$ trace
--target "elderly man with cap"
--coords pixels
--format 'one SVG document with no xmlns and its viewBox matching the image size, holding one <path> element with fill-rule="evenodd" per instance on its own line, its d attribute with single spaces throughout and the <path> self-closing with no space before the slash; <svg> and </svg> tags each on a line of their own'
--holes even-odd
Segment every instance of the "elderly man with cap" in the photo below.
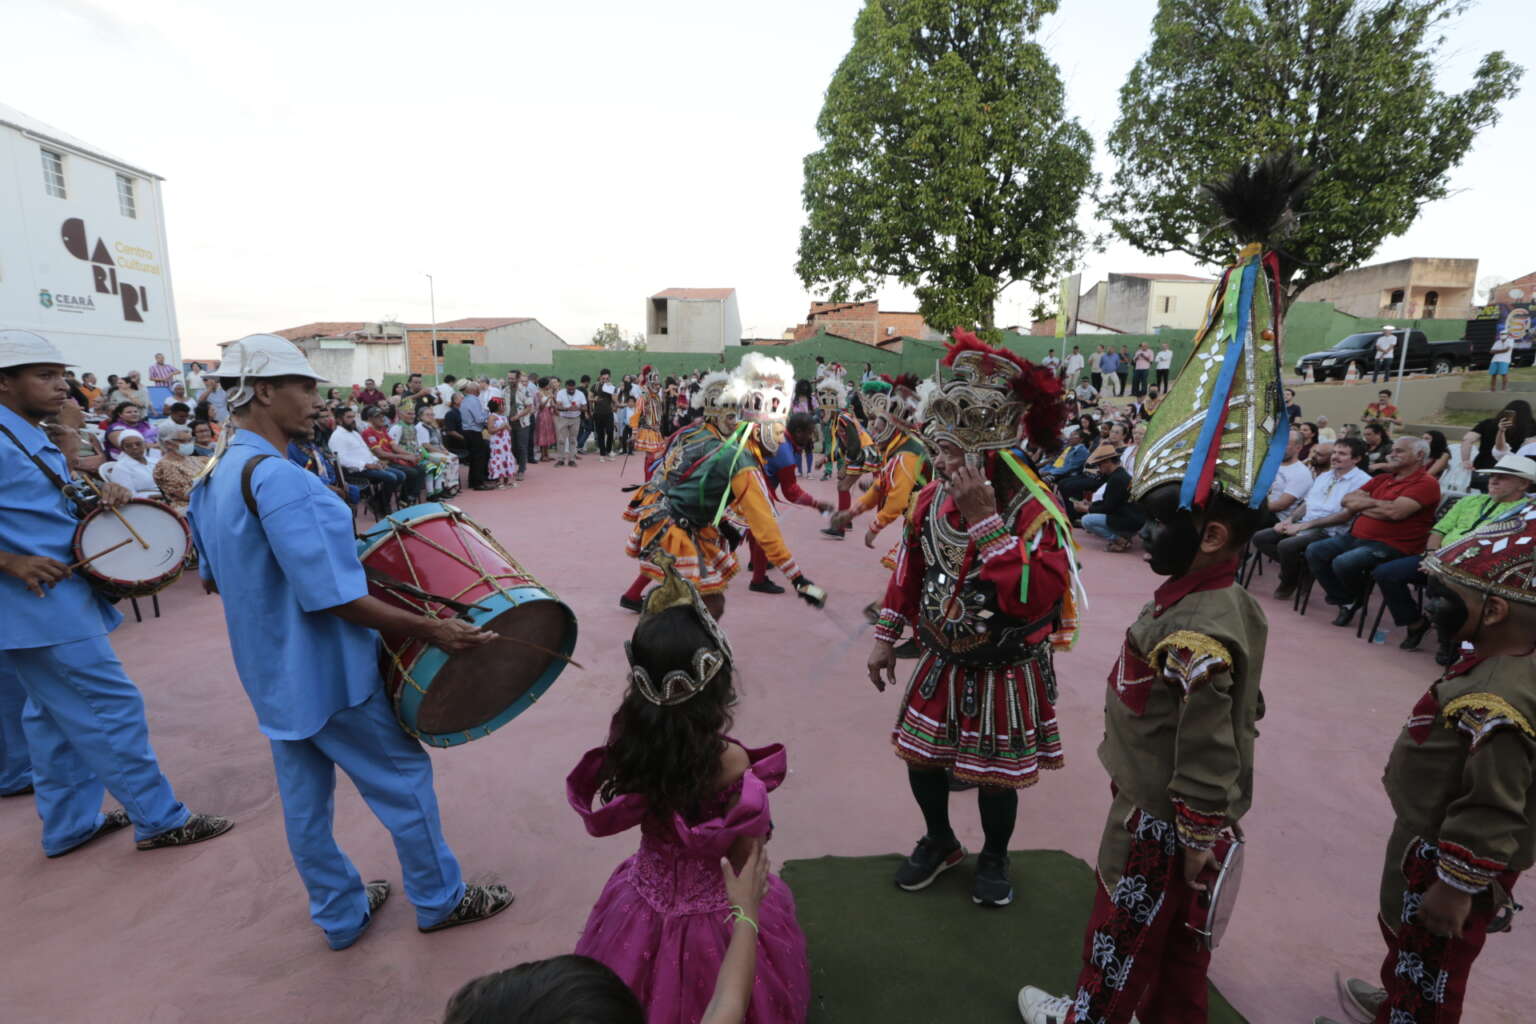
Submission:
<svg viewBox="0 0 1536 1024">
<path fill-rule="evenodd" d="M 289 443 L 310 436 L 319 376 L 293 344 L 274 335 L 254 335 L 228 345 L 222 366 L 234 430 L 192 494 L 189 516 L 207 586 L 221 594 L 236 668 L 271 746 L 291 854 L 310 897 L 310 914 L 334 950 L 348 947 L 360 938 L 390 891 L 388 881 L 364 882 L 332 836 L 336 767 L 346 772 L 370 807 L 392 834 L 420 931 L 432 931 L 485 919 L 509 907 L 514 897 L 503 885 L 465 885 L 458 862 L 443 837 L 429 759 L 419 743 L 400 729 L 379 673 L 377 630 L 424 639 L 451 653 L 487 642 L 492 636 L 459 620 L 431 618 L 402 610 L 370 596 L 353 535 L 351 510 L 320 479 L 283 457 Z"/>
<path fill-rule="evenodd" d="M 1426 542 L 1426 553 L 1457 542 L 1485 523 L 1500 520 L 1512 514 L 1532 500 L 1531 491 L 1536 488 L 1536 460 L 1516 455 L 1507 455 L 1488 471 L 1488 493 L 1471 494 L 1458 500 L 1432 527 Z M 1373 570 L 1373 579 L 1383 596 L 1397 626 L 1408 628 L 1400 646 L 1404 650 L 1416 650 L 1433 624 L 1411 592 L 1411 583 L 1424 580 L 1420 569 L 1421 555 L 1411 555 L 1384 563 Z M 1437 656 L 1440 665 L 1450 665 L 1455 659 L 1454 641 L 1442 635 Z"/>
<path fill-rule="evenodd" d="M 190 812 L 176 797 L 151 748 L 142 697 L 115 655 L 107 636 L 123 617 L 70 568 L 78 519 L 72 502 L 63 491 L 70 473 L 64 453 L 46 435 L 43 422 L 58 414 L 68 397 L 64 355 L 46 339 L 26 331 L 4 330 L 0 332 L 0 518 L 0 688 L 6 695 L 0 706 L 15 708 L 17 687 L 28 697 L 21 724 L 32 761 L 31 774 L 45 855 L 56 858 L 132 823 L 140 851 L 185 845 L 216 837 L 233 827 L 229 819 Z M 104 501 L 115 505 L 130 496 L 121 488 L 107 485 Z M 102 800 L 107 791 L 124 806 L 102 813 Z M 15 722 L 1 730 L 9 751 Z"/>
</svg>

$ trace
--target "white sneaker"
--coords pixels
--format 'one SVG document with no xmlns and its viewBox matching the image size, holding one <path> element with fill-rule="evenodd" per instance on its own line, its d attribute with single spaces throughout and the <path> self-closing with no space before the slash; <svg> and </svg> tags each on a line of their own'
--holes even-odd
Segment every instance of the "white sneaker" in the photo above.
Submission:
<svg viewBox="0 0 1536 1024">
<path fill-rule="evenodd" d="M 1063 1024 L 1073 1005 L 1072 999 L 1064 996 L 1056 996 L 1032 986 L 1025 986 L 1020 991 L 1018 997 L 1018 1009 L 1026 1024 Z"/>
</svg>

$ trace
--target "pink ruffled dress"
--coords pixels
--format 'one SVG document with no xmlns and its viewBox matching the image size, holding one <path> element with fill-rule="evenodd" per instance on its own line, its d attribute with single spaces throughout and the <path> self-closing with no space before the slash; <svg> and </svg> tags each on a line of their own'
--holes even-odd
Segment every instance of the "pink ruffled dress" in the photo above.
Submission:
<svg viewBox="0 0 1536 1024">
<path fill-rule="evenodd" d="M 602 961 L 624 980 L 646 1008 L 648 1024 L 697 1024 L 711 998 L 733 929 L 719 861 L 739 836 L 768 836 L 771 830 L 768 795 L 786 776 L 786 757 L 782 744 L 746 749 L 751 765 L 740 781 L 714 798 L 695 822 L 676 814 L 666 821 L 649 814 L 644 797 L 626 793 L 594 809 L 604 748 L 589 750 L 567 779 L 568 798 L 592 836 L 610 836 L 640 825 L 641 849 L 614 871 L 590 914 L 575 952 Z M 772 874 L 760 908 L 756 976 L 746 1024 L 794 1024 L 807 1020 L 810 999 L 810 981 L 805 938 L 797 922 L 793 895 L 780 878 Z"/>
</svg>

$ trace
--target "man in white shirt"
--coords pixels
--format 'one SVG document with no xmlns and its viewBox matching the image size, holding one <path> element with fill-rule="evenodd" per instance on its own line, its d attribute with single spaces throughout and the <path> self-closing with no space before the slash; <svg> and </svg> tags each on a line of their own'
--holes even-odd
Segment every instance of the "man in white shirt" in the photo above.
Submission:
<svg viewBox="0 0 1536 1024">
<path fill-rule="evenodd" d="M 1053 376 L 1060 376 L 1060 371 L 1061 361 L 1057 356 L 1054 348 L 1051 348 L 1042 363 L 1043 366 L 1050 370 Z"/>
<path fill-rule="evenodd" d="M 380 505 L 387 507 L 388 500 L 406 480 L 404 471 L 383 466 L 376 458 L 358 429 L 356 412 L 349 407 L 338 411 L 337 428 L 332 432 L 328 445 L 345 474 L 352 478 L 362 477 L 376 486 L 376 499 Z"/>
<path fill-rule="evenodd" d="M 1384 325 L 1381 329 L 1383 333 L 1376 339 L 1374 346 L 1374 357 L 1371 381 L 1376 383 L 1379 375 L 1390 382 L 1397 340 L 1392 325 Z"/>
<path fill-rule="evenodd" d="M 1313 480 L 1310 468 L 1297 458 L 1302 444 L 1300 432 L 1294 429 L 1290 433 L 1283 459 L 1267 496 L 1267 506 L 1269 510 L 1279 516 L 1305 498 L 1311 487 Z"/>
<path fill-rule="evenodd" d="M 1516 342 L 1509 332 L 1501 331 L 1490 350 L 1490 392 L 1498 389 L 1501 379 L 1503 391 L 1508 389 L 1508 375 Z"/>
<path fill-rule="evenodd" d="M 1079 346 L 1074 346 L 1072 353 L 1066 360 L 1066 386 L 1069 390 L 1075 388 L 1084 368 L 1085 362 Z"/>
<path fill-rule="evenodd" d="M 1156 385 L 1160 394 L 1166 395 L 1168 390 L 1169 378 L 1173 356 L 1170 344 L 1164 340 L 1155 356 L 1154 365 L 1156 372 Z"/>
<path fill-rule="evenodd" d="M 456 389 L 457 379 L 453 374 L 444 375 L 443 381 L 434 387 L 439 403 L 445 410 L 452 406 L 452 398 Z"/>
<path fill-rule="evenodd" d="M 1291 596 L 1294 592 L 1308 545 L 1346 530 L 1352 514 L 1341 507 L 1343 496 L 1364 486 L 1371 478 L 1360 466 L 1366 455 L 1364 442 L 1357 438 L 1343 438 L 1334 444 L 1330 471 L 1321 474 L 1312 482 L 1297 513 L 1274 527 L 1260 531 L 1251 539 L 1255 548 L 1279 562 L 1281 578 L 1273 596 L 1283 599 Z"/>
<path fill-rule="evenodd" d="M 563 389 L 557 391 L 554 399 L 557 442 L 557 455 L 555 466 L 576 466 L 576 441 L 583 412 L 587 404 L 587 397 L 578 390 L 574 379 L 566 379 Z"/>
<path fill-rule="evenodd" d="M 491 381 L 488 377 L 483 376 L 479 379 L 482 400 L 488 405 L 491 400 L 501 400 L 505 408 L 505 400 L 507 392 L 495 382 Z"/>
</svg>

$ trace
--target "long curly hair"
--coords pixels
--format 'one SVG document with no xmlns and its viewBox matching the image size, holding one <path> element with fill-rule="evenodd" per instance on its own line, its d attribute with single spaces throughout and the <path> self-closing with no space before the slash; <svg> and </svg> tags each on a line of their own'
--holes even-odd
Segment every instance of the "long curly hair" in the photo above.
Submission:
<svg viewBox="0 0 1536 1024">
<path fill-rule="evenodd" d="M 727 662 L 701 692 L 681 704 L 662 707 L 651 702 L 631 684 L 612 719 L 599 781 L 598 796 L 606 802 L 628 792 L 645 798 L 652 813 L 663 818 L 675 812 L 688 820 L 699 816 L 703 803 L 717 791 L 720 762 L 732 720 L 729 709 L 735 698 L 731 665 Z M 694 652 L 702 647 L 713 647 L 713 640 L 691 608 L 675 607 L 643 618 L 630 638 L 633 657 L 657 684 L 671 670 L 691 671 Z"/>
</svg>

